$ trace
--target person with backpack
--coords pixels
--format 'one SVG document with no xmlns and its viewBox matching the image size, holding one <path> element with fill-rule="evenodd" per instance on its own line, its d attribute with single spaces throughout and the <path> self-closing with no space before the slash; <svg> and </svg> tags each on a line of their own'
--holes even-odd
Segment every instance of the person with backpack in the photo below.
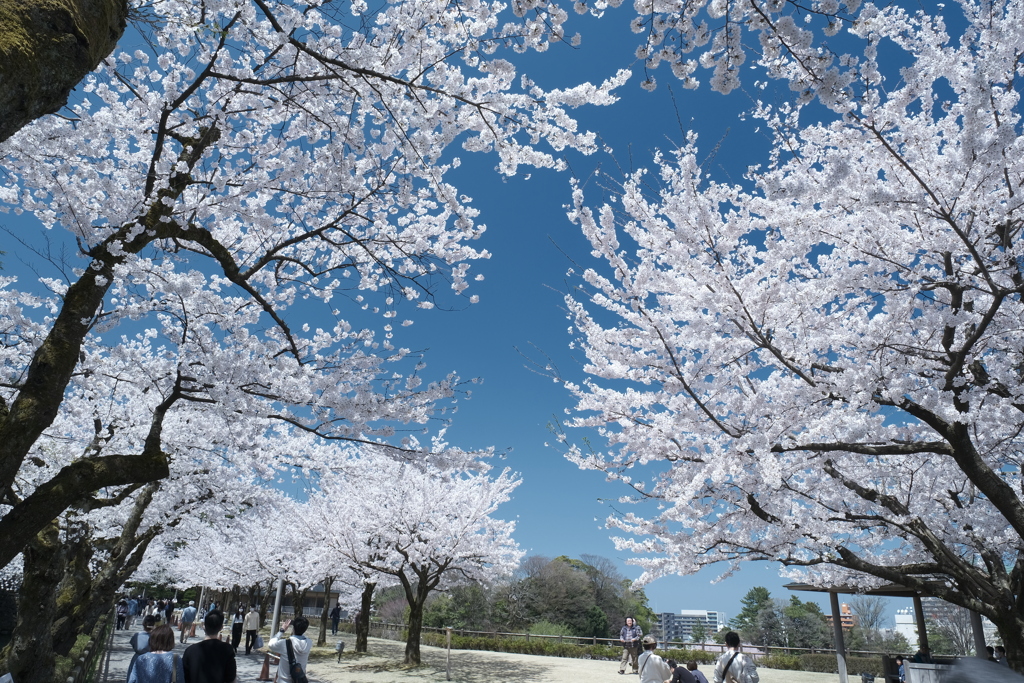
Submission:
<svg viewBox="0 0 1024 683">
<path fill-rule="evenodd" d="M 312 647 L 312 641 L 303 635 L 308 628 L 309 622 L 305 617 L 300 616 L 293 620 L 285 621 L 276 636 L 270 640 L 268 647 L 269 651 L 279 656 L 280 660 L 277 679 L 279 683 L 307 683 L 306 673 L 308 660 Z M 290 637 L 286 637 L 285 633 L 291 624 L 294 634 Z"/>
<path fill-rule="evenodd" d="M 654 652 L 657 646 L 657 639 L 651 635 L 643 636 L 643 651 L 638 657 L 640 683 L 668 683 L 673 673 L 667 662 Z"/>
<path fill-rule="evenodd" d="M 753 659 L 740 652 L 740 638 L 737 633 L 730 631 L 725 636 L 725 643 L 728 649 L 721 655 L 717 661 L 714 673 L 714 683 L 759 683 L 759 676 Z"/>
</svg>

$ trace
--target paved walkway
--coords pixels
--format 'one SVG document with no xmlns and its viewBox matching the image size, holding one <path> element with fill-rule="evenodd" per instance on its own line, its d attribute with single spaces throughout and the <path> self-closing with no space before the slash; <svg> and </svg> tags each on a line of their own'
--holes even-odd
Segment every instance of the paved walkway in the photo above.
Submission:
<svg viewBox="0 0 1024 683">
<path fill-rule="evenodd" d="M 101 660 L 99 675 L 96 680 L 101 683 L 124 683 L 127 678 L 127 670 L 133 655 L 133 651 L 129 643 L 131 637 L 135 631 L 115 631 L 109 656 Z M 244 637 L 236 659 L 236 664 L 239 681 L 245 683 L 257 681 L 262 669 L 265 653 L 244 655 Z M 177 644 L 174 651 L 181 655 L 188 645 L 199 642 L 201 637 L 191 637 L 186 644 Z M 330 683 L 311 676 L 309 680 L 313 683 Z M 276 670 L 276 666 L 270 666 L 272 678 Z"/>
</svg>

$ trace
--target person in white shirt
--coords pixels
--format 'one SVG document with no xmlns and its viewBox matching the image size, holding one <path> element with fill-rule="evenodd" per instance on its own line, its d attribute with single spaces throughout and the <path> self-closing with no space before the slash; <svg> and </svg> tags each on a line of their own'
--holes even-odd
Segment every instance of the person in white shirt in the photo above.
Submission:
<svg viewBox="0 0 1024 683">
<path fill-rule="evenodd" d="M 256 645 L 258 633 L 260 626 L 260 615 L 256 605 L 252 605 L 249 613 L 247 613 L 243 622 L 243 629 L 246 635 L 245 654 L 249 655 L 251 651 Z"/>
<path fill-rule="evenodd" d="M 310 624 L 306 618 L 301 616 L 293 620 L 288 620 L 283 623 L 279 632 L 268 644 L 268 650 L 280 657 L 277 680 L 281 683 L 292 683 L 289 667 L 289 662 L 286 642 L 290 640 L 296 662 L 300 665 L 303 671 L 307 673 L 307 663 L 312 647 L 312 641 L 303 635 Z M 289 638 L 284 635 L 290 624 L 293 629 L 293 635 Z"/>
<path fill-rule="evenodd" d="M 643 650 L 638 659 L 640 683 L 665 683 L 671 679 L 673 672 L 665 660 L 653 652 L 657 645 L 656 639 L 652 635 L 643 636 Z"/>
<path fill-rule="evenodd" d="M 725 635 L 725 643 L 728 649 L 718 659 L 714 673 L 714 683 L 759 683 L 759 678 L 754 660 L 740 652 L 740 636 L 736 633 L 731 631 Z"/>
</svg>

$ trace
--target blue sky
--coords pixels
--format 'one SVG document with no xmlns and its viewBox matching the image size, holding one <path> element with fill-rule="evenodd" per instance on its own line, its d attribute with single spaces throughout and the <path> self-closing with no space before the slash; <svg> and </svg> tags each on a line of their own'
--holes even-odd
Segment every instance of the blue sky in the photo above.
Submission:
<svg viewBox="0 0 1024 683">
<path fill-rule="evenodd" d="M 512 502 L 500 509 L 499 516 L 518 519 L 517 540 L 529 554 L 578 556 L 587 553 L 609 557 L 621 562 L 623 573 L 634 578 L 640 571 L 625 564 L 626 556 L 616 551 L 603 524 L 611 501 L 628 491 L 606 482 L 599 473 L 579 471 L 545 443 L 553 440 L 548 426 L 573 404 L 570 395 L 558 384 L 531 368 L 529 359 L 551 358 L 567 378 L 582 380 L 582 361 L 567 348 L 571 337 L 563 305 L 567 269 L 591 264 L 589 249 L 578 230 L 564 217 L 571 174 L 585 180 L 595 203 L 601 196 L 591 174 L 600 167 L 615 175 L 649 164 L 655 149 L 669 150 L 683 138 L 683 128 L 697 130 L 704 153 L 719 148 L 708 168 L 718 179 L 740 182 L 746 165 L 765 162 L 768 138 L 738 116 L 752 101 L 741 90 L 727 97 L 711 92 L 705 83 L 696 91 L 683 90 L 665 68 L 655 73 L 660 87 L 652 93 L 640 89 L 641 69 L 620 92 L 621 101 L 613 107 L 577 110 L 582 127 L 598 132 L 613 153 L 567 157 L 571 172 L 535 171 L 504 180 L 494 173 L 495 158 L 462 153 L 463 165 L 452 178 L 482 212 L 478 220 L 489 227 L 478 246 L 492 252 L 492 258 L 472 265 L 486 280 L 473 283 L 469 293 L 480 295 L 480 303 L 458 311 L 404 311 L 416 324 L 395 329 L 396 345 L 426 350 L 424 378 L 433 379 L 454 371 L 464 378 L 481 377 L 470 401 L 462 401 L 448 433 L 448 441 L 468 449 L 492 446 L 508 453 L 504 463 L 522 474 L 523 481 Z M 628 3 L 599 21 L 588 17 L 571 17 L 569 35 L 578 30 L 584 35 L 580 50 L 558 45 L 546 53 L 515 58 L 542 88 L 567 87 L 584 80 L 599 82 L 632 63 L 639 38 L 627 29 L 632 11 Z M 716 572 L 709 569 L 695 576 L 664 578 L 645 589 L 655 610 L 705 609 L 725 611 L 730 618 L 738 613 L 742 596 L 754 585 L 768 586 L 774 596 L 789 600 L 776 566 L 752 562 L 731 578 L 712 585 Z M 0 234 L 5 271 L 31 276 L 18 261 L 19 247 L 8 234 Z M 18 232 L 34 230 L 31 220 L 7 215 L 0 222 Z M 892 600 L 890 614 L 901 604 Z M 704 81 L 710 74 L 697 72 Z"/>
</svg>

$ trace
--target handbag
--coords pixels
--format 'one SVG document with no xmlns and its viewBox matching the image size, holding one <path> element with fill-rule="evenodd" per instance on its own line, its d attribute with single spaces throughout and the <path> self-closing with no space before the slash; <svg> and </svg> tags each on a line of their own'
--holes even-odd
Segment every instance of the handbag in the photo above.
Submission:
<svg viewBox="0 0 1024 683">
<path fill-rule="evenodd" d="M 286 638 L 285 641 L 289 664 L 289 672 L 291 680 L 295 683 L 308 683 L 308 680 L 302 668 L 298 663 L 295 658 L 292 642 L 290 638 Z"/>
<path fill-rule="evenodd" d="M 262 636 L 261 635 L 257 635 L 255 641 L 255 648 L 258 649 L 262 649 L 264 646 L 264 641 Z"/>
</svg>

